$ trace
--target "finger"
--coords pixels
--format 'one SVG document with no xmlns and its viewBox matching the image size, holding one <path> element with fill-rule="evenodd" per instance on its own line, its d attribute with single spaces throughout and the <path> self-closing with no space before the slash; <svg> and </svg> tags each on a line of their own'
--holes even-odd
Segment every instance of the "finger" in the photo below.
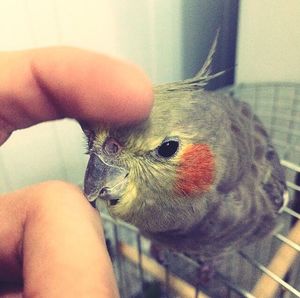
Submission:
<svg viewBox="0 0 300 298">
<path fill-rule="evenodd" d="M 124 124 L 139 121 L 147 117 L 152 105 L 152 89 L 148 78 L 137 66 L 103 55 L 80 49 L 65 47 L 48 48 L 16 52 L 0 52 L 0 102 L 1 106 L 0 115 L 0 142 L 7 138 L 13 130 L 30 126 L 39 122 L 67 117 L 90 121 L 102 122 L 112 124 Z"/>
<path fill-rule="evenodd" d="M 23 265 L 24 291 L 25 297 L 119 297 L 109 257 L 107 252 L 99 214 L 90 206 L 77 187 L 61 182 L 49 182 L 31 187 L 3 196 L 0 200 L 0 216 L 9 222 L 0 231 L 0 269 L 4 263 L 9 269 L 8 259 L 14 269 L 10 270 L 18 272 L 18 263 L 14 259 L 20 260 Z M 10 227 L 11 235 L 7 244 L 3 239 L 9 234 L 8 227 Z M 2 271 L 2 277 L 12 281 L 12 272 L 7 277 Z"/>
</svg>

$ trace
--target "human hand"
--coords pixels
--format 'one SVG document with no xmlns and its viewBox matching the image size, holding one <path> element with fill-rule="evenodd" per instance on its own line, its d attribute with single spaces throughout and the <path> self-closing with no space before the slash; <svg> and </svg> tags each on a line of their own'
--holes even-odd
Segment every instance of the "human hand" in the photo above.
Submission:
<svg viewBox="0 0 300 298">
<path fill-rule="evenodd" d="M 100 217 L 96 211 L 91 207 L 78 188 L 65 182 L 50 181 L 0 196 L 0 297 L 118 297 L 118 293 L 105 243 Z M 140 121 L 148 116 L 152 105 L 152 91 L 150 82 L 138 68 L 105 56 L 78 49 L 57 47 L 52 48 L 15 52 L 0 52 L 0 144 L 4 143 L 14 130 L 27 127 L 43 121 L 68 117 L 90 122 L 114 124 L 122 124 Z"/>
</svg>

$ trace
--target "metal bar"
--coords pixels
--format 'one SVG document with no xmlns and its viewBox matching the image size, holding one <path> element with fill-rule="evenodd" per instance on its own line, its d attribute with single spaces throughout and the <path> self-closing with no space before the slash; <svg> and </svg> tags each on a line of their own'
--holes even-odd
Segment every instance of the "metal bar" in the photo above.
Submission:
<svg viewBox="0 0 300 298">
<path fill-rule="evenodd" d="M 106 214 L 101 212 L 101 216 L 104 220 L 108 221 L 113 224 L 115 224 L 115 220 L 110 216 Z"/>
<path fill-rule="evenodd" d="M 280 103 L 279 105 L 280 109 L 280 113 L 282 113 L 291 112 L 292 110 L 296 112 L 296 113 L 300 111 L 300 106 L 294 109 L 286 104 L 285 106 L 281 100 L 283 99 L 280 99 Z M 263 102 L 265 103 L 260 103 L 260 110 L 256 111 L 258 112 L 265 111 L 269 111 L 268 109 L 270 106 L 271 105 L 267 103 L 269 102 Z M 247 100 L 251 100 L 251 98 L 248 98 L 246 97 Z"/>
<path fill-rule="evenodd" d="M 119 220 L 113 218 L 109 215 L 101 212 L 101 217 L 106 220 L 114 224 L 117 224 L 119 226 L 134 232 L 138 233 L 139 231 L 136 227 L 129 224 L 123 221 Z"/>
<path fill-rule="evenodd" d="M 250 258 L 249 256 L 242 252 L 239 252 L 239 253 L 244 259 L 267 275 L 274 280 L 284 288 L 288 291 L 295 295 L 296 297 L 300 297 L 300 292 L 289 284 L 279 277 L 274 273 L 268 269 L 260 263 Z"/>
<path fill-rule="evenodd" d="M 287 142 L 273 137 L 272 139 L 274 144 L 285 147 L 286 149 L 287 145 Z M 296 152 L 300 152 L 300 146 L 293 144 L 293 147 L 288 149 L 292 150 L 291 149 Z"/>
<path fill-rule="evenodd" d="M 113 223 L 113 230 L 115 243 L 116 255 L 116 259 L 118 271 L 116 271 L 120 274 L 118 274 L 119 278 L 119 285 L 120 296 L 123 297 L 127 297 L 127 293 L 125 294 L 124 292 L 126 289 L 123 278 L 123 267 L 121 258 L 121 254 L 119 248 L 119 243 L 118 230 L 117 223 Z"/>
<path fill-rule="evenodd" d="M 283 213 L 284 212 L 300 220 L 300 214 L 296 212 L 288 207 L 286 207 L 283 209 Z"/>
<path fill-rule="evenodd" d="M 298 268 L 294 267 L 295 272 L 293 278 L 293 282 L 299 282 L 300 278 L 299 275 L 300 277 L 300 262 L 298 258 L 298 267 L 296 267 Z"/>
<path fill-rule="evenodd" d="M 235 284 L 223 275 L 218 272 L 216 274 L 230 289 L 238 294 L 243 295 L 243 297 L 247 297 L 251 298 L 255 297 L 252 294 L 241 288 Z M 115 237 L 118 241 L 118 235 L 115 224 L 117 224 L 135 232 L 138 230 L 134 227 L 121 221 L 116 222 L 113 218 L 106 214 L 102 214 L 103 218 L 114 224 Z M 275 237 L 298 251 L 299 251 L 300 247 L 296 244 L 280 234 L 276 234 Z M 289 291 L 299 293 L 299 292 L 287 283 L 281 279 L 275 274 L 273 273 L 275 277 L 274 280 L 278 280 L 281 285 Z M 284 210 L 287 213 L 300 219 L 300 214 L 296 213 L 291 209 L 286 207 Z M 268 274 L 268 269 L 257 262 L 256 267 L 253 263 L 252 265 L 262 271 Z M 187 257 L 185 255 L 179 254 L 179 256 L 187 260 L 197 266 L 198 266 L 198 263 Z M 121 263 L 119 268 L 120 272 L 120 282 L 124 284 L 122 267 Z M 139 260 L 138 264 L 140 272 L 143 274 L 142 263 L 141 257 L 139 255 Z M 166 268 L 165 275 L 165 281 L 168 285 L 168 274 L 169 276 L 168 268 Z M 140 240 L 138 240 L 138 250 L 141 254 L 141 243 L 139 244 Z M 197 295 L 198 291 L 195 287 L 195 294 Z M 117 258 L 117 262 L 121 262 Z M 272 278 L 272 272 L 270 277 Z M 243 254 L 242 257 L 245 258 Z"/>
<path fill-rule="evenodd" d="M 285 243 L 297 251 L 300 252 L 300 245 L 299 245 L 296 243 L 287 238 L 281 234 L 275 234 L 274 237 L 281 241 Z"/>
<path fill-rule="evenodd" d="M 256 111 L 259 116 L 263 119 L 271 119 L 273 116 L 272 112 L 270 112 L 270 104 L 266 103 L 268 104 L 261 104 L 260 106 L 260 110 Z M 280 104 L 280 113 L 278 112 L 276 116 L 276 120 L 282 120 L 287 122 L 292 119 L 290 115 L 286 116 L 287 113 L 292 111 L 292 109 L 290 108 L 282 107 L 282 104 Z M 299 124 L 300 123 L 299 119 L 295 119 L 295 124 Z M 279 127 L 278 124 L 274 124 L 274 127 Z M 296 111 L 295 110 L 296 113 L 300 111 L 300 110 Z M 294 132 L 292 129 L 291 132 Z"/>
<path fill-rule="evenodd" d="M 276 241 L 276 239 L 273 239 L 276 237 L 272 238 L 270 245 L 270 248 L 267 260 L 271 260 L 273 258 L 274 254 L 274 252 L 278 249 L 276 245 L 277 244 L 279 244 Z M 256 267 L 251 266 L 254 268 Z M 258 270 L 257 267 L 256 270 Z M 255 259 L 257 260 L 256 257 Z"/>
<path fill-rule="evenodd" d="M 295 137 L 297 129 L 296 130 L 295 126 L 297 123 L 297 118 L 296 116 L 298 111 L 296 110 L 297 104 L 296 106 L 297 100 L 297 91 L 298 90 L 294 89 L 294 94 L 292 103 L 290 111 L 290 119 L 288 127 L 287 138 L 287 144 L 292 144 L 292 140 L 294 136 Z M 297 137 L 299 137 L 298 134 Z"/>
<path fill-rule="evenodd" d="M 280 127 L 280 126 L 274 124 L 275 122 L 272 123 L 272 120 L 271 123 L 271 128 L 273 133 L 276 132 L 284 133 L 287 134 L 295 136 L 300 137 L 300 132 L 296 131 L 292 131 L 289 129 L 284 127 Z M 300 124 L 300 121 L 299 122 Z M 272 133 L 271 134 L 272 136 Z"/>
<path fill-rule="evenodd" d="M 287 168 L 289 168 L 289 169 L 294 171 L 300 173 L 300 166 L 297 165 L 287 160 L 283 159 L 279 162 L 281 162 L 281 164 Z"/>
<path fill-rule="evenodd" d="M 251 298 L 255 298 L 252 294 L 239 286 L 231 281 L 231 280 L 218 271 L 216 271 L 216 275 L 222 282 L 226 284 L 226 286 L 233 291 L 238 294 L 244 296 L 242 297 Z M 197 262 L 190 258 L 182 254 L 178 253 L 177 254 L 178 256 L 184 260 L 188 262 L 192 265 L 197 267 L 198 269 L 199 265 Z"/>
<path fill-rule="evenodd" d="M 186 256 L 186 255 L 179 253 L 177 253 L 175 254 L 184 260 L 188 262 L 192 265 L 198 268 L 199 267 L 199 263 L 189 257 Z"/>
<path fill-rule="evenodd" d="M 169 265 L 167 260 L 165 264 L 164 263 L 165 273 L 165 292 L 166 298 L 167 298 L 171 297 L 169 296 L 170 292 L 170 278 Z"/>
<path fill-rule="evenodd" d="M 196 286 L 195 289 L 195 298 L 198 298 L 199 290 L 199 286 Z"/>
<path fill-rule="evenodd" d="M 118 224 L 120 226 L 133 232 L 138 233 L 139 231 L 139 229 L 134 226 L 132 226 L 132 225 L 120 220 L 116 219 L 116 221 Z"/>
<path fill-rule="evenodd" d="M 236 284 L 234 283 L 229 279 L 221 273 L 220 272 L 216 272 L 216 274 L 221 281 L 226 284 L 229 288 L 230 289 L 236 293 L 243 296 L 243 297 L 250 298 L 255 298 L 255 296 L 251 294 L 251 293 L 240 287 Z"/>
<path fill-rule="evenodd" d="M 264 273 L 255 286 L 252 293 L 257 296 L 261 296 L 266 298 L 273 297 L 278 290 L 278 286 L 280 285 L 294 294 L 300 294 L 299 290 L 296 289 L 286 282 L 283 279 L 289 271 L 295 262 L 295 260 L 298 256 L 298 252 L 285 243 L 282 243 L 281 245 L 270 262 L 267 268 L 244 254 L 244 257 L 248 257 L 248 261 L 258 266 Z M 288 237 L 292 242 L 300 243 L 300 221 L 297 221 L 294 225 L 289 232 Z"/>
<path fill-rule="evenodd" d="M 272 115 L 270 123 L 270 127 L 269 132 L 271 136 L 273 135 L 274 131 L 274 125 L 276 122 L 276 107 L 278 99 L 279 88 L 275 86 L 273 88 L 273 98 L 271 106 L 271 113 Z"/>
<path fill-rule="evenodd" d="M 238 84 L 235 88 L 251 89 L 259 87 L 265 88 L 268 87 L 273 87 L 274 85 L 279 86 L 286 88 L 286 87 L 293 88 L 300 88 L 300 84 L 299 83 L 283 82 L 260 82 L 250 83 L 246 82 L 248 83 L 242 83 Z"/>
<path fill-rule="evenodd" d="M 288 181 L 286 183 L 288 187 L 296 191 L 299 191 L 300 193 L 300 186 L 299 186 L 292 182 Z"/>
<path fill-rule="evenodd" d="M 258 97 L 258 89 L 259 88 L 255 87 L 254 92 L 254 108 L 255 112 L 257 112 L 258 100 L 257 101 Z"/>
<path fill-rule="evenodd" d="M 255 110 L 260 117 L 266 119 L 271 119 L 273 116 L 271 112 L 270 113 L 268 109 L 257 111 L 255 108 Z M 287 116 L 283 114 L 279 114 L 281 115 L 276 118 L 279 120 L 288 121 L 290 120 L 290 116 Z M 295 123 L 298 124 L 300 123 L 300 121 L 295 120 Z"/>
<path fill-rule="evenodd" d="M 138 255 L 138 266 L 140 277 L 142 291 L 144 294 L 145 286 L 144 279 L 144 275 L 142 263 L 142 255 L 141 238 L 140 233 L 137 233 L 137 239 Z"/>
<path fill-rule="evenodd" d="M 169 276 L 169 285 L 172 290 L 180 297 L 193 298 L 195 297 L 195 287 L 178 277 L 170 273 Z M 144 272 L 147 272 L 157 279 L 158 281 L 165 282 L 165 268 L 161 265 L 151 258 L 143 254 L 142 256 L 143 260 L 143 266 Z M 121 254 L 129 260 L 136 264 L 138 261 L 138 254 L 137 250 L 133 247 L 124 243 L 120 243 L 120 248 Z M 201 293 L 199 290 L 198 298 L 208 298 L 207 294 Z"/>
<path fill-rule="evenodd" d="M 263 260 L 270 260 L 273 256 L 275 249 L 275 242 L 272 237 L 271 239 L 270 237 L 270 241 L 266 242 L 263 244 L 263 249 L 259 249 L 262 245 L 259 245 L 255 246 L 253 254 L 251 255 L 253 259 L 262 261 Z M 246 278 L 250 279 L 251 276 L 251 286 L 256 284 L 259 279 L 260 273 L 261 273 L 256 267 L 251 265 L 252 274 L 253 275 L 249 276 L 250 272 L 249 268 L 247 271 Z M 240 255 L 240 259 L 245 263 L 245 261 Z M 245 273 L 243 274 L 242 272 L 240 273 L 244 275 L 245 275 Z"/>
</svg>

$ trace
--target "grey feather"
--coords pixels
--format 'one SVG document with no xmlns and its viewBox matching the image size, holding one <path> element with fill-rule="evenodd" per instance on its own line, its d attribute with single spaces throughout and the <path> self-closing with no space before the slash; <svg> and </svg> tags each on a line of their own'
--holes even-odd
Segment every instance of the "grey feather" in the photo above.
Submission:
<svg viewBox="0 0 300 298">
<path fill-rule="evenodd" d="M 213 79 L 223 75 L 228 70 L 225 70 L 212 74 L 212 64 L 214 55 L 215 55 L 219 37 L 220 32 L 219 28 L 218 30 L 215 37 L 210 49 L 207 57 L 202 67 L 198 73 L 192 78 L 181 81 L 169 83 L 162 85 L 160 85 L 161 88 L 169 91 L 182 90 L 193 90 L 202 89 L 207 85 L 209 81 Z"/>
</svg>

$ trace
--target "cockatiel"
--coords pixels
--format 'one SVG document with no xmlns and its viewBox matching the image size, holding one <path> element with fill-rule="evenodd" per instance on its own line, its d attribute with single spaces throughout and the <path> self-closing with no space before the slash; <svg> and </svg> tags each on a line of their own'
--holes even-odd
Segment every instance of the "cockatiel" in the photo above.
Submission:
<svg viewBox="0 0 300 298">
<path fill-rule="evenodd" d="M 210 74 L 210 65 L 216 45 L 216 38 L 207 60 L 199 74 L 188 80 L 154 86 L 155 103 L 150 117 L 142 123 L 127 127 L 111 128 L 100 126 L 82 126 L 88 138 L 90 157 L 84 180 L 84 191 L 89 201 L 94 204 L 98 200 L 106 201 L 110 214 L 138 227 L 143 234 L 164 246 L 202 260 L 209 260 L 227 253 L 268 235 L 275 229 L 279 212 L 284 203 L 284 194 L 286 189 L 284 173 L 266 130 L 247 104 L 231 97 L 204 91 L 203 87 L 214 75 Z"/>
</svg>

